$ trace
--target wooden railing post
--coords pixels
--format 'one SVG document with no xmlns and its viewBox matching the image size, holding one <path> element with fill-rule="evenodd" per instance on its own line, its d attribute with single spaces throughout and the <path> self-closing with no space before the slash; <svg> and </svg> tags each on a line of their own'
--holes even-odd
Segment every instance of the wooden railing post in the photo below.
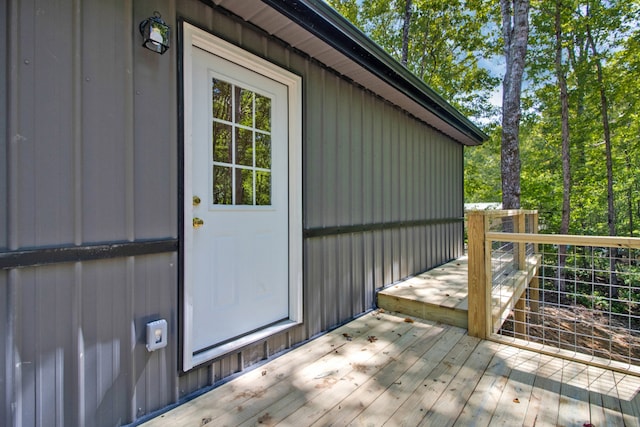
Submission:
<svg viewBox="0 0 640 427">
<path fill-rule="evenodd" d="M 538 313 L 539 311 L 539 284 L 538 275 L 536 274 L 532 279 L 529 285 L 530 288 L 529 293 L 529 302 L 530 318 L 530 322 L 537 324 L 539 321 Z M 538 233 L 539 221 L 538 213 L 536 210 L 532 215 L 532 233 Z M 538 243 L 534 243 L 534 253 L 538 255 L 539 249 Z"/>
<path fill-rule="evenodd" d="M 514 252 L 514 257 L 516 257 L 517 266 L 518 270 L 526 270 L 526 243 L 517 243 L 516 246 L 517 249 L 515 254 Z M 514 232 L 519 233 L 526 233 L 526 217 L 524 211 L 519 211 L 519 213 L 515 215 L 514 222 Z"/>
<path fill-rule="evenodd" d="M 526 313 L 525 309 L 526 305 L 525 301 L 526 291 L 518 300 L 515 305 L 513 310 L 514 324 L 514 332 L 516 337 L 523 338 L 526 333 Z M 526 258 L 526 243 L 517 243 L 515 249 L 514 257 L 516 260 L 518 270 L 527 271 Z M 514 231 L 517 233 L 526 233 L 526 214 L 521 210 L 515 215 L 514 222 Z"/>
<path fill-rule="evenodd" d="M 538 314 L 539 310 L 539 280 L 537 275 L 534 276 L 529 284 L 529 299 L 530 321 L 531 323 L 535 324 L 539 323 L 539 318 Z"/>
<path fill-rule="evenodd" d="M 485 236 L 485 216 L 483 212 L 479 211 L 473 211 L 468 214 L 468 328 L 469 335 L 484 339 L 487 338 L 489 327 L 488 315 L 490 314 L 490 287 L 487 289 L 487 274 L 491 273 L 486 271 L 485 254 L 486 247 Z"/>
</svg>

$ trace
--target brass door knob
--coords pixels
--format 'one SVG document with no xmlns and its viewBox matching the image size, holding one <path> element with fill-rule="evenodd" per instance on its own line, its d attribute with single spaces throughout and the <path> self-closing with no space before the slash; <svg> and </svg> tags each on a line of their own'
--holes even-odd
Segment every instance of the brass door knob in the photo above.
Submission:
<svg viewBox="0 0 640 427">
<path fill-rule="evenodd" d="M 193 217 L 193 227 L 197 229 L 204 225 L 204 221 L 200 218 L 195 217 L 194 219 Z"/>
</svg>

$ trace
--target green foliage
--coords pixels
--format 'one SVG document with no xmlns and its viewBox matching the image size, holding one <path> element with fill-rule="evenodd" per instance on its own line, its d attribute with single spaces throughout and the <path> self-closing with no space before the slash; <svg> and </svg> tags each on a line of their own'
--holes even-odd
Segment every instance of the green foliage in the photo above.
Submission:
<svg viewBox="0 0 640 427">
<path fill-rule="evenodd" d="M 582 3 L 576 1 L 562 4 L 563 57 L 562 62 L 569 86 L 571 173 L 572 171 L 570 233 L 608 235 L 605 148 L 600 111 L 601 97 L 596 78 L 595 60 L 600 60 L 603 65 L 603 80 L 608 101 L 612 144 L 616 227 L 620 235 L 638 235 L 640 213 L 639 194 L 640 184 L 636 166 L 640 158 L 640 128 L 638 118 L 638 82 L 640 78 L 637 24 L 638 0 L 630 2 L 619 1 Z M 555 34 L 551 18 L 555 2 L 539 1 L 533 5 L 528 70 L 529 82 L 524 103 L 527 107 L 521 139 L 523 206 L 540 210 L 543 222 L 548 225 L 548 232 L 557 232 L 561 219 L 562 185 L 560 146 L 560 121 L 559 92 L 553 73 L 553 45 Z M 586 28 L 591 31 L 599 54 L 597 59 L 587 44 Z"/>
<path fill-rule="evenodd" d="M 576 303 L 581 305 L 587 308 L 606 312 L 610 311 L 610 299 L 599 291 L 595 291 L 592 295 L 586 294 L 574 294 L 571 296 L 575 299 Z"/>
<path fill-rule="evenodd" d="M 457 0 L 413 0 L 412 15 L 409 36 L 409 51 L 407 67 L 438 93 L 464 113 L 479 118 L 490 118 L 496 115 L 497 109 L 490 104 L 489 99 L 494 89 L 500 83 L 500 77 L 493 74 L 490 69 L 482 65 L 484 59 L 499 53 L 497 26 L 492 25 L 499 13 L 498 3 L 478 0 L 465 1 Z M 400 60 L 406 0 L 327 0 L 329 4 L 358 27 L 395 58 Z"/>
<path fill-rule="evenodd" d="M 491 138 L 481 146 L 466 149 L 464 153 L 465 161 L 465 166 L 464 170 L 465 176 L 465 201 L 478 202 L 501 202 L 500 149 L 500 133 L 499 128 L 485 129 L 485 130 Z"/>
<path fill-rule="evenodd" d="M 640 262 L 638 250 L 631 250 L 616 255 L 615 274 L 610 274 L 611 261 L 610 257 L 616 249 L 568 246 L 562 277 L 558 269 L 558 246 L 545 245 L 541 271 L 542 280 L 542 288 L 552 296 L 550 303 L 559 303 L 564 305 L 577 304 L 593 310 L 623 315 L 629 315 L 636 316 L 640 315 Z M 629 319 L 634 325 L 638 324 L 638 319 Z M 564 281 L 561 291 L 559 285 L 560 279 Z"/>
</svg>

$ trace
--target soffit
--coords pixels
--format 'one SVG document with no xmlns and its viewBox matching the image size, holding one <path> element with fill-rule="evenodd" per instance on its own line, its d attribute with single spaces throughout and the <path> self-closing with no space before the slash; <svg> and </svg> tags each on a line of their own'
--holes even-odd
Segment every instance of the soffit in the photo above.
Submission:
<svg viewBox="0 0 640 427">
<path fill-rule="evenodd" d="M 280 11 L 261 1 L 213 0 L 213 2 L 313 58 L 415 116 L 459 142 L 466 145 L 478 145 L 488 137 L 423 83 L 399 74 L 396 68 L 401 66 L 378 47 L 371 49 L 372 42 L 343 19 L 338 22 L 308 9 L 314 6 L 314 2 L 274 0 L 270 2 L 280 4 Z M 306 22 L 300 23 L 286 15 L 286 3 L 290 3 L 292 10 L 304 5 Z M 372 72 L 366 64 L 372 57 L 375 63 L 384 63 Z M 364 38 L 370 49 L 357 43 L 351 38 Z M 323 36 L 311 33 L 321 31 L 313 26 L 316 19 L 322 27 Z M 347 39 L 340 33 L 346 27 Z M 332 24 L 340 24 L 335 29 L 334 38 Z M 360 58 L 354 51 L 354 46 L 358 47 Z M 385 66 L 391 60 L 391 67 Z M 410 74 L 406 70 L 401 74 Z"/>
</svg>

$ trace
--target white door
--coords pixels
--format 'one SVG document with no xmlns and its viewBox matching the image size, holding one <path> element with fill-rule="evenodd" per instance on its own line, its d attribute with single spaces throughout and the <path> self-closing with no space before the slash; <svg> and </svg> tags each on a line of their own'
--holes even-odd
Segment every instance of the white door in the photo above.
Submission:
<svg viewBox="0 0 640 427">
<path fill-rule="evenodd" d="M 185 195 L 191 194 L 191 202 L 185 201 L 185 225 L 191 237 L 185 265 L 190 271 L 192 307 L 192 330 L 191 345 L 193 354 L 204 352 L 289 318 L 288 117 L 287 86 L 199 48 L 192 47 L 192 128 L 190 164 L 185 164 L 185 176 L 190 175 L 190 189 L 185 189 Z"/>
</svg>

